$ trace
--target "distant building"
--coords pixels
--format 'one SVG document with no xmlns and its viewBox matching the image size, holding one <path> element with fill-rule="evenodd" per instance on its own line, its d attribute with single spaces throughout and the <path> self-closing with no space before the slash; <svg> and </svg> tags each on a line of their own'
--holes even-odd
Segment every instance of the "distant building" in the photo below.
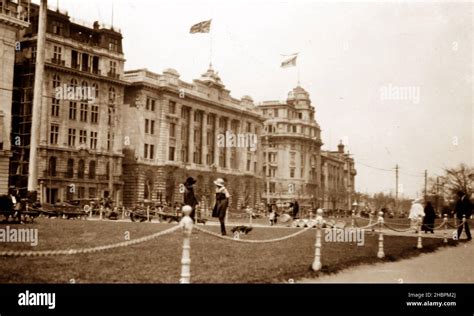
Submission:
<svg viewBox="0 0 474 316">
<path fill-rule="evenodd" d="M 122 142 L 121 127 L 124 87 L 127 83 L 123 81 L 124 56 L 122 49 L 122 34 L 112 28 L 103 27 L 97 22 L 90 26 L 73 23 L 68 15 L 59 11 L 47 10 L 45 65 L 41 110 L 38 161 L 29 162 L 29 147 L 31 136 L 32 104 L 35 69 L 39 5 L 31 4 L 31 26 L 21 33 L 21 50 L 16 54 L 15 77 L 15 91 L 12 108 L 12 139 L 19 139 L 12 147 L 13 154 L 10 165 L 10 183 L 20 188 L 23 193 L 27 190 L 28 163 L 36 163 L 38 168 L 38 189 L 40 199 L 48 204 L 66 200 L 110 196 L 117 202 L 121 201 L 122 181 Z"/>
<path fill-rule="evenodd" d="M 263 120 L 250 97 L 246 96 L 239 100 L 232 97 L 215 71 L 211 68 L 199 78 L 190 83 L 180 80 L 178 72 L 172 69 L 167 69 L 160 75 L 144 69 L 125 72 L 125 79 L 130 84 L 126 89 L 123 127 L 124 145 L 123 178 L 125 183 L 123 201 L 125 206 L 132 206 L 145 201 L 154 201 L 171 204 L 184 201 L 180 187 L 189 175 L 197 181 L 195 191 L 200 200 L 207 207 L 211 206 L 215 193 L 214 180 L 219 177 L 224 178 L 231 195 L 231 210 L 236 211 L 247 205 L 254 206 L 261 202 L 263 184 L 262 169 L 262 146 L 260 142 L 263 125 Z"/>
<path fill-rule="evenodd" d="M 268 101 L 259 104 L 259 109 L 265 119 L 265 128 L 262 140 L 264 147 L 264 160 L 263 171 L 266 176 L 265 188 L 263 198 L 267 203 L 280 203 L 289 202 L 296 198 L 301 206 L 315 207 L 319 204 L 322 197 L 320 180 L 321 160 L 320 149 L 322 145 L 320 128 L 315 119 L 315 111 L 308 94 L 304 89 L 298 86 L 289 93 L 286 102 Z"/>
<path fill-rule="evenodd" d="M 322 151 L 321 153 L 322 165 L 321 175 L 322 193 L 323 201 L 322 206 L 324 209 L 333 210 L 339 209 L 344 210 L 351 210 L 355 191 L 355 176 L 357 173 L 354 166 L 354 161 L 349 154 L 344 152 L 344 146 L 341 142 L 338 146 L 338 151 Z"/>
<path fill-rule="evenodd" d="M 11 141 L 10 137 L 11 129 L 11 109 L 13 90 L 15 50 L 17 47 L 16 43 L 19 30 L 26 28 L 29 24 L 27 21 L 28 17 L 26 5 L 20 5 L 14 2 L 2 1 L 0 4 L 0 95 L 0 195 L 8 194 L 9 161 L 11 156 Z"/>
</svg>

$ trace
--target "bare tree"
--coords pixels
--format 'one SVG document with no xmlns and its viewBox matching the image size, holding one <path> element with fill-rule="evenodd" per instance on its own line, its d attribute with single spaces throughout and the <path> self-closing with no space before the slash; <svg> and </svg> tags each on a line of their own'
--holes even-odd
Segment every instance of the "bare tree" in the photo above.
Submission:
<svg viewBox="0 0 474 316">
<path fill-rule="evenodd" d="M 467 196 L 471 196 L 472 190 L 472 186 L 474 179 L 474 168 L 466 165 L 467 164 L 461 164 L 457 167 L 444 169 L 446 174 L 443 178 L 445 187 L 450 193 L 454 195 L 458 191 L 462 191 L 467 193 Z"/>
</svg>

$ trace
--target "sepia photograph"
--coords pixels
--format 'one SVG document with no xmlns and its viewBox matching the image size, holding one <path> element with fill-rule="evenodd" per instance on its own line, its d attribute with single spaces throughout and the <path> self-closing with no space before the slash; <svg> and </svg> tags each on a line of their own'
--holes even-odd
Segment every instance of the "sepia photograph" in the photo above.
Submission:
<svg viewBox="0 0 474 316">
<path fill-rule="evenodd" d="M 157 284 L 305 284 L 474 284 L 474 245 L 472 238 L 474 191 L 474 112 L 473 83 L 474 1 L 445 1 L 192 0 L 0 0 L 0 285 Z M 456 290 L 439 292 L 406 290 L 400 304 L 409 310 L 425 311 L 433 306 L 452 314 L 461 300 Z M 43 311 L 54 310 L 60 299 L 53 293 L 41 293 L 24 286 L 22 291 L 13 293 L 19 312 L 35 306 Z"/>
</svg>

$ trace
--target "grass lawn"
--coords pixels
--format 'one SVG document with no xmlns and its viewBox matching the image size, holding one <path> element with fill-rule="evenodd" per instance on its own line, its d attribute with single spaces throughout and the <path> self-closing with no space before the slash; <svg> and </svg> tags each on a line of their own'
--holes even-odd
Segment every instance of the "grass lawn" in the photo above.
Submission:
<svg viewBox="0 0 474 316">
<path fill-rule="evenodd" d="M 318 274 L 310 270 L 314 257 L 315 230 L 311 230 L 296 237 L 281 242 L 266 244 L 245 244 L 219 239 L 200 232 L 193 232 L 191 240 L 191 278 L 193 283 L 284 283 L 291 279 L 295 279 L 317 277 L 320 273 L 332 273 L 353 265 L 380 261 L 376 256 L 378 235 L 366 232 L 364 246 L 358 246 L 354 243 L 325 243 L 323 233 L 322 258 L 323 269 Z M 72 279 L 77 283 L 178 283 L 180 278 L 182 243 L 182 235 L 180 231 L 143 243 L 90 254 L 46 257 L 22 257 L 14 258 L 0 257 L 0 283 L 69 283 Z M 64 249 L 97 246 L 126 241 L 125 237 L 128 233 L 132 239 L 144 236 L 172 227 L 174 224 L 167 224 L 49 219 L 39 218 L 35 224 L 21 225 L 10 224 L 10 228 L 38 228 L 39 244 L 33 248 L 29 244 L 11 243 L 0 243 L 0 251 L 9 250 L 35 250 Z M 384 236 L 385 260 L 391 261 L 416 255 L 422 252 L 429 252 L 444 246 L 441 239 L 427 238 L 423 240 L 424 247 L 421 251 L 416 248 L 416 237 Z M 250 234 L 241 238 L 266 239 L 284 236 L 294 233 L 297 229 L 255 228 Z M 200 226 L 211 231 L 218 232 L 218 226 Z M 5 228 L 6 224 L 1 224 L 0 229 Z M 449 245 L 455 244 L 450 240 Z"/>
</svg>

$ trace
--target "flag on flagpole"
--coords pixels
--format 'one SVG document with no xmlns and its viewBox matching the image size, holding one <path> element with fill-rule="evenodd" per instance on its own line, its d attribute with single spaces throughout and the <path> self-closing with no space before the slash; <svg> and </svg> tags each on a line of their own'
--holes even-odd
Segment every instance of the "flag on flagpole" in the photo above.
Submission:
<svg viewBox="0 0 474 316">
<path fill-rule="evenodd" d="M 203 21 L 192 26 L 190 30 L 191 35 L 192 34 L 197 33 L 209 33 L 212 19 L 211 20 L 205 21 Z"/>
<path fill-rule="evenodd" d="M 282 69 L 283 68 L 292 67 L 296 66 L 296 63 L 297 55 L 296 55 L 292 57 L 283 61 L 281 64 Z"/>
</svg>

